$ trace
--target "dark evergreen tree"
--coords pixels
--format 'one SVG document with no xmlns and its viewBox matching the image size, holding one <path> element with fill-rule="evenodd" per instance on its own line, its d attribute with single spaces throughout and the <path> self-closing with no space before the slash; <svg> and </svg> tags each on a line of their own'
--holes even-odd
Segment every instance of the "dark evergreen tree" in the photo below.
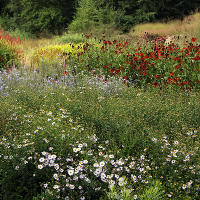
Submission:
<svg viewBox="0 0 200 200">
<path fill-rule="evenodd" d="M 18 28 L 28 32 L 35 33 L 46 32 L 55 33 L 59 33 L 63 31 L 67 26 L 67 25 L 72 19 L 74 11 L 74 0 L 47 0 L 49 1 L 43 0 L 3 0 L 6 1 L 2 10 L 1 17 L 5 20 L 1 20 L 3 28 L 8 29 L 13 29 Z"/>
</svg>

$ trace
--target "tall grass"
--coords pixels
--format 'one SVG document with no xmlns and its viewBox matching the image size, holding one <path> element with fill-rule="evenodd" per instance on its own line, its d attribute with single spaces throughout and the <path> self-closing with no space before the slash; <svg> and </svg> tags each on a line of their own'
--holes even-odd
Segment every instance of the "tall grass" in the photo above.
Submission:
<svg viewBox="0 0 200 200">
<path fill-rule="evenodd" d="M 178 20 L 171 21 L 166 23 L 158 23 L 160 22 L 153 23 L 149 23 L 141 24 L 137 25 L 131 29 L 129 34 L 132 36 L 137 35 L 144 34 L 144 32 L 147 32 L 151 34 L 170 35 L 186 35 L 190 37 L 194 37 L 195 35 L 198 39 L 200 36 L 200 27 L 199 23 L 200 19 L 200 13 L 196 13 L 192 15 L 191 14 L 191 19 L 189 22 L 187 19 L 182 21 Z"/>
</svg>

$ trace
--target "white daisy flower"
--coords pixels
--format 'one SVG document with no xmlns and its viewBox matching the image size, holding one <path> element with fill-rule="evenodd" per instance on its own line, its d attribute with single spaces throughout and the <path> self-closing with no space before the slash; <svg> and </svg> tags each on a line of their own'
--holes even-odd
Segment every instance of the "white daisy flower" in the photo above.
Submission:
<svg viewBox="0 0 200 200">
<path fill-rule="evenodd" d="M 57 164 L 55 164 L 54 167 L 57 171 L 59 169 L 59 165 Z"/>
<path fill-rule="evenodd" d="M 137 199 L 137 195 L 134 195 L 133 198 L 136 199 Z"/>
<path fill-rule="evenodd" d="M 118 182 L 119 187 L 120 186 L 123 186 L 123 182 Z"/>
<path fill-rule="evenodd" d="M 55 174 L 53 175 L 54 179 L 59 180 L 58 175 L 59 174 Z"/>
<path fill-rule="evenodd" d="M 97 168 L 98 166 L 99 168 L 99 164 L 98 163 L 94 163 L 93 166 Z"/>
<path fill-rule="evenodd" d="M 59 185 L 54 185 L 53 188 L 55 189 L 59 189 Z"/>
<path fill-rule="evenodd" d="M 42 169 L 43 167 L 43 165 L 38 165 L 38 169 Z"/>
<path fill-rule="evenodd" d="M 84 160 L 83 163 L 86 164 L 89 162 L 86 160 Z"/>
<path fill-rule="evenodd" d="M 70 183 L 69 188 L 73 190 L 75 187 L 75 186 L 71 184 Z"/>
<path fill-rule="evenodd" d="M 44 152 L 43 150 L 42 155 L 46 156 L 44 155 L 47 155 L 47 152 Z"/>
<path fill-rule="evenodd" d="M 73 152 L 77 153 L 76 152 L 78 151 L 77 148 L 73 148 Z"/>
<path fill-rule="evenodd" d="M 114 158 L 114 155 L 109 155 L 109 158 L 112 158 L 110 159 Z"/>
<path fill-rule="evenodd" d="M 68 172 L 68 173 L 71 177 L 74 173 L 74 170 L 73 169 L 69 169 Z"/>
<path fill-rule="evenodd" d="M 173 163 L 171 164 L 173 164 L 177 161 L 175 160 L 170 161 Z"/>
<path fill-rule="evenodd" d="M 44 162 L 45 160 L 42 156 L 39 160 L 39 162 Z"/>
<path fill-rule="evenodd" d="M 52 155 L 50 155 L 52 154 L 48 155 L 48 159 L 51 160 L 52 159 Z"/>
<path fill-rule="evenodd" d="M 106 162 L 102 161 L 99 163 L 100 167 L 102 167 L 106 164 L 104 163 Z"/>
</svg>

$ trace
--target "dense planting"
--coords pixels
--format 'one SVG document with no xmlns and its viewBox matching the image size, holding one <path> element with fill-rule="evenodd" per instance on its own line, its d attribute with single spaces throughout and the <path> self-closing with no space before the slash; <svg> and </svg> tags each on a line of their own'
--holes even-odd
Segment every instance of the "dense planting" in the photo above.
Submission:
<svg viewBox="0 0 200 200">
<path fill-rule="evenodd" d="M 3 69 L 7 68 L 11 68 L 11 66 L 16 65 L 16 66 L 20 64 L 20 60 L 22 59 L 22 52 L 19 47 L 21 43 L 21 41 L 19 38 L 19 36 L 17 39 L 12 37 L 7 33 L 3 32 L 5 31 L 0 30 L 0 70 Z"/>
<path fill-rule="evenodd" d="M 168 44 L 164 44 L 165 38 L 157 38 L 146 43 L 145 47 L 143 43 L 139 43 L 139 47 L 135 48 L 132 47 L 130 41 L 121 42 L 116 40 L 112 41 L 103 41 L 101 48 L 88 47 L 87 51 L 79 56 L 79 63 L 75 61 L 77 66 L 77 70 L 80 71 L 86 69 L 95 73 L 93 74 L 102 74 L 102 73 L 108 77 L 113 76 L 120 76 L 126 83 L 126 80 L 137 86 L 144 87 L 148 84 L 160 87 L 166 87 L 174 85 L 184 89 L 186 88 L 190 90 L 193 88 L 199 88 L 200 80 L 200 46 L 196 38 L 193 38 L 182 47 L 175 44 L 175 41 L 172 41 Z"/>
<path fill-rule="evenodd" d="M 93 38 L 88 33 L 85 43 L 78 44 L 68 43 L 37 48 L 33 50 L 31 66 L 24 65 L 17 69 L 13 66 L 12 70 L 3 69 L 9 64 L 3 64 L 0 73 L 0 199 L 28 199 L 39 200 L 70 199 L 129 200 L 135 199 L 144 200 L 154 199 L 197 200 L 199 193 L 199 166 L 200 98 L 199 94 L 200 68 L 200 46 L 196 38 L 191 38 L 182 46 L 177 44 L 176 40 L 167 45 L 165 41 L 166 37 L 138 37 L 138 43 L 130 41 L 108 40 L 102 35 L 101 41 Z"/>
</svg>

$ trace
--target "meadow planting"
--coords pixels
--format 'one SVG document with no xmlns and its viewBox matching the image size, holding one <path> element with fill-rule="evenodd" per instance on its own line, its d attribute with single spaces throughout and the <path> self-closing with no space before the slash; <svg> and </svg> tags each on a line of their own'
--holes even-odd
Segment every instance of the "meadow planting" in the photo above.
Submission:
<svg viewBox="0 0 200 200">
<path fill-rule="evenodd" d="M 134 39 L 107 38 L 104 34 L 99 38 L 95 38 L 90 34 L 73 36 L 68 34 L 51 39 L 47 45 L 25 48 L 27 41 L 22 42 L 19 38 L 15 39 L 2 31 L 0 37 L 0 199 L 47 200 L 61 199 L 68 200 L 85 200 L 89 199 L 98 200 L 134 200 L 163 200 L 167 199 L 182 200 L 199 200 L 200 184 L 199 146 L 200 120 L 200 47 L 199 38 L 186 36 L 182 37 L 180 44 L 178 36 L 166 43 L 167 36 L 147 33 Z"/>
</svg>

